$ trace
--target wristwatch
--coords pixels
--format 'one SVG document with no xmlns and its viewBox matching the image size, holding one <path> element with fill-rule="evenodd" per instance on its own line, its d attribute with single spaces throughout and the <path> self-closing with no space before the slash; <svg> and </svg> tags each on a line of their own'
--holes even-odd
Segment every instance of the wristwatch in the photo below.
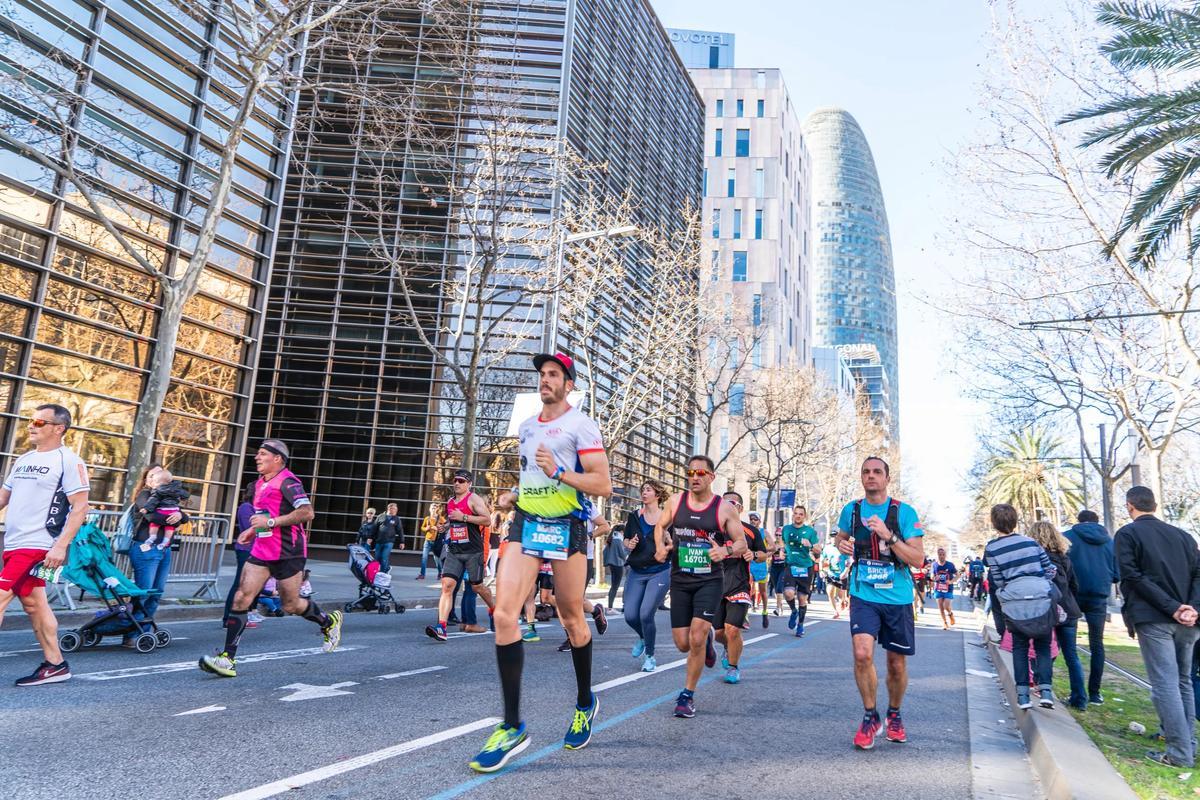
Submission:
<svg viewBox="0 0 1200 800">
<path fill-rule="evenodd" d="M 725 547 L 726 555 L 731 557 L 733 553 L 732 546 L 727 544 Z"/>
<path fill-rule="evenodd" d="M 275 518 L 271 517 L 272 518 L 268 518 L 267 525 L 268 529 L 272 529 L 276 527 L 277 523 Z"/>
</svg>

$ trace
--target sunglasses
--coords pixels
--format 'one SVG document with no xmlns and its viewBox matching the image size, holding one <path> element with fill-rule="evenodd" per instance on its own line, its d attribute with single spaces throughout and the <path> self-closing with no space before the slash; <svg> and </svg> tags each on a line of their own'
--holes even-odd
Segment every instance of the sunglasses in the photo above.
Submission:
<svg viewBox="0 0 1200 800">
<path fill-rule="evenodd" d="M 736 507 L 741 508 L 743 507 L 743 503 L 735 500 L 728 500 L 729 503 L 736 506 Z"/>
<path fill-rule="evenodd" d="M 686 477 L 701 477 L 706 475 L 713 474 L 709 471 L 705 469 L 687 469 L 685 473 Z"/>
<path fill-rule="evenodd" d="M 455 483 L 470 483 L 464 478 L 457 477 L 453 479 L 454 484 Z"/>
<path fill-rule="evenodd" d="M 48 425 L 62 424 L 51 421 L 40 419 L 34 418 L 29 420 L 29 423 L 32 427 L 40 429 Z"/>
</svg>

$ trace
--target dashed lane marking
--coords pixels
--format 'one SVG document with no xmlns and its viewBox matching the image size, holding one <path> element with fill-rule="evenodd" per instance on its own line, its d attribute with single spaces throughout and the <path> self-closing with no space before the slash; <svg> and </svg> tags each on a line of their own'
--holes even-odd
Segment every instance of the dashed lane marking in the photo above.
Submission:
<svg viewBox="0 0 1200 800">
<path fill-rule="evenodd" d="M 186 671 L 198 668 L 195 660 L 180 662 L 174 662 L 119 669 L 76 674 L 75 677 L 82 680 L 99 681 L 106 681 L 142 677 L 151 675 Z M 299 649 L 249 654 L 237 658 L 238 665 L 323 654 L 321 647 Z M 332 652 L 337 653 L 360 649 L 358 646 L 343 646 Z"/>
<path fill-rule="evenodd" d="M 447 669 L 447 666 L 438 665 L 419 669 L 409 670 L 407 671 L 376 676 L 376 679 L 387 680 L 439 671 Z"/>
</svg>

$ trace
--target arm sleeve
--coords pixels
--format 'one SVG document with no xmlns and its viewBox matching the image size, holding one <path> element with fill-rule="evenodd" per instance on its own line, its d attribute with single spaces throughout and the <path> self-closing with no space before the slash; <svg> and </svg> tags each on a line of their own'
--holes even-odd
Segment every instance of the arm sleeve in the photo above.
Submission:
<svg viewBox="0 0 1200 800">
<path fill-rule="evenodd" d="M 1048 554 L 1044 548 L 1039 547 L 1039 559 L 1045 575 L 1045 577 L 1053 581 L 1057 573 L 1057 568 L 1050 559 Z"/>
<path fill-rule="evenodd" d="M 1124 590 L 1131 591 L 1168 616 L 1173 616 L 1180 606 L 1180 602 L 1172 598 L 1159 586 L 1142 572 L 1139 565 L 1136 544 L 1132 535 L 1126 531 L 1119 531 L 1116 538 L 1115 547 L 1116 555 Z"/>
</svg>

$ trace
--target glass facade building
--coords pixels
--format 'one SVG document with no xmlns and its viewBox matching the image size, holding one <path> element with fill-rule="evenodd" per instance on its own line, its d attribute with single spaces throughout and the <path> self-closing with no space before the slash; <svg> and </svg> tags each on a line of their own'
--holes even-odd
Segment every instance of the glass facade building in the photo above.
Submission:
<svg viewBox="0 0 1200 800">
<path fill-rule="evenodd" d="M 428 350 L 399 304 L 404 302 L 392 269 L 370 244 L 379 227 L 363 210 L 381 186 L 359 147 L 363 123 L 352 102 L 335 92 L 302 92 L 258 378 L 252 436 L 278 436 L 291 444 L 295 471 L 309 481 L 318 514 L 311 528 L 315 546 L 342 546 L 357 528 L 364 508 L 398 502 L 411 543 L 429 503 L 446 495 L 451 471 L 460 465 L 464 407 L 456 385 Z M 638 198 L 638 226 L 679 224 L 679 210 L 700 197 L 703 115 L 701 101 L 647 0 L 502 0 L 469 5 L 478 15 L 462 30 L 423 9 L 386 20 L 380 45 L 361 55 L 346 48 L 344 34 L 317 36 L 322 44 L 307 54 L 309 76 L 322 80 L 356 72 L 415 99 L 454 144 L 460 164 L 479 156 L 479 133 L 493 122 L 474 88 L 466 89 L 452 66 L 457 46 L 468 47 L 474 67 L 500 74 L 501 89 L 511 100 L 504 113 L 544 142 L 561 135 L 584 161 L 605 164 L 604 183 L 613 194 L 629 190 Z M 411 139 L 393 154 L 386 191 L 398 199 L 387 216 L 387 233 L 411 253 L 420 286 L 412 302 L 440 333 L 438 347 L 449 353 L 448 337 L 436 321 L 460 309 L 445 287 L 463 264 L 470 242 L 464 210 L 435 187 L 446 182 L 444 163 Z M 541 349 L 535 335 L 488 374 L 478 404 L 476 489 L 483 492 L 513 485 L 516 478 L 515 439 L 506 435 L 515 393 L 534 388 L 530 356 Z M 690 438 L 691 419 L 686 417 L 649 426 L 612 454 L 618 505 L 634 499 L 644 476 L 676 483 Z M 610 321 L 600 335 L 605 345 L 589 376 L 606 394 L 620 390 L 624 370 L 620 343 L 637 334 L 637 308 L 648 284 L 636 247 L 629 247 L 627 284 L 604 299 Z M 564 199 L 534 182 L 527 195 L 535 211 L 550 216 Z M 568 319 L 558 325 L 558 346 L 571 353 L 574 336 Z M 541 330 L 541 308 L 527 308 Z"/>
<path fill-rule="evenodd" d="M 151 264 L 176 273 L 191 257 L 217 175 L 218 152 L 240 100 L 242 84 L 227 29 L 192 4 L 145 0 L 11 0 L 0 12 L 0 122 L 5 132 L 52 159 L 71 159 L 113 224 Z M 39 403 L 56 402 L 70 409 L 76 421 L 66 440 L 91 466 L 93 503 L 120 504 L 127 491 L 125 469 L 131 430 L 158 335 L 158 284 L 98 222 L 78 188 L 25 154 L 0 145 L 0 461 L 28 448 L 22 419 Z M 286 99 L 267 90 L 254 111 L 233 173 L 233 187 L 198 294 L 186 304 L 170 390 L 159 422 L 155 455 L 190 487 L 195 509 L 226 512 L 232 508 L 248 419 L 253 373 L 266 298 L 290 112 Z"/>
<path fill-rule="evenodd" d="M 882 191 L 867 138 L 854 118 L 843 109 L 827 108 L 814 111 L 804 122 L 805 135 L 813 160 L 812 172 L 816 335 L 819 344 L 834 346 L 858 344 L 874 344 L 886 379 L 886 407 L 888 423 L 894 439 L 898 436 L 898 388 L 897 316 L 894 272 L 889 229 Z"/>
<path fill-rule="evenodd" d="M 671 28 L 668 31 L 670 39 L 685 66 L 690 69 L 718 69 L 733 68 L 735 61 L 735 34 L 726 32 L 705 31 Z"/>
</svg>

